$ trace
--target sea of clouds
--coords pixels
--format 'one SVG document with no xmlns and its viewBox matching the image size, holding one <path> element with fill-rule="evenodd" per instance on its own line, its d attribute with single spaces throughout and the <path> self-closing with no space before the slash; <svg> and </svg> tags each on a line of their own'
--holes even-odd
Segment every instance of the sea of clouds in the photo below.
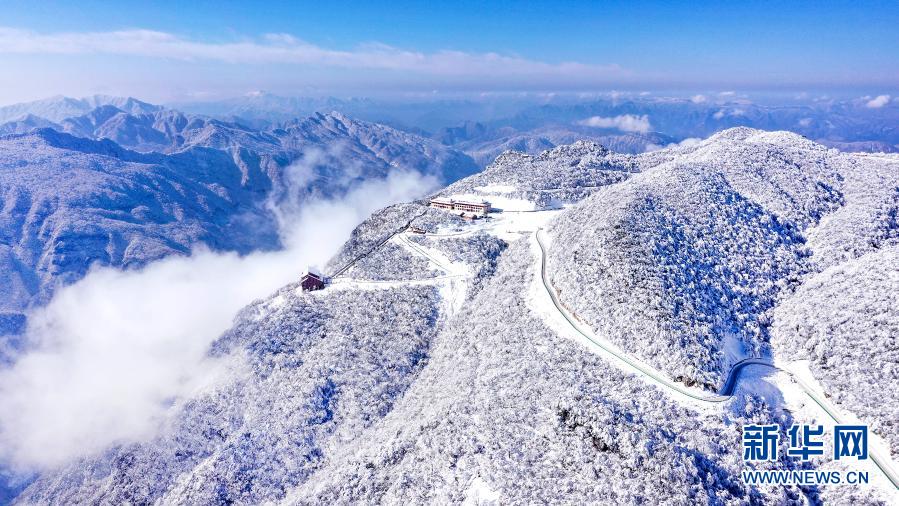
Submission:
<svg viewBox="0 0 899 506">
<path fill-rule="evenodd" d="M 188 257 L 171 257 L 131 272 L 106 267 L 93 270 L 85 278 L 58 291 L 49 304 L 31 313 L 25 341 L 29 345 L 12 366 L 0 371 L 0 460 L 16 472 L 29 473 L 64 465 L 80 457 L 100 452 L 114 444 L 145 439 L 154 436 L 174 400 L 216 380 L 220 367 L 207 353 L 210 344 L 228 328 L 239 309 L 296 279 L 307 265 L 323 265 L 349 237 L 354 227 L 374 211 L 386 205 L 415 198 L 436 187 L 436 179 L 409 171 L 396 171 L 385 179 L 366 181 L 353 186 L 338 198 L 306 200 L 297 198 L 309 174 L 308 163 L 315 163 L 315 157 L 309 157 L 290 167 L 287 179 L 297 187 L 271 206 L 278 219 L 284 250 L 240 255 L 198 248 Z"/>
</svg>

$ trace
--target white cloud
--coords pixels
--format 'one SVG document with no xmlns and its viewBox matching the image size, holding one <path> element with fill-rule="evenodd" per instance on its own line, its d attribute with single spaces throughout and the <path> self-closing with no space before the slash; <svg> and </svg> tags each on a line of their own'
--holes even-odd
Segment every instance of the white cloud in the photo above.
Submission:
<svg viewBox="0 0 899 506">
<path fill-rule="evenodd" d="M 650 143 L 646 145 L 645 151 L 648 152 L 657 151 L 662 149 L 682 147 L 689 147 L 694 146 L 700 143 L 704 139 L 698 138 L 686 138 L 679 142 L 675 142 L 664 146 L 656 144 Z"/>
<path fill-rule="evenodd" d="M 798 125 L 802 127 L 807 127 L 811 125 L 813 120 L 811 119 L 813 118 L 803 118 L 798 121 Z"/>
<path fill-rule="evenodd" d="M 866 107 L 871 108 L 881 108 L 889 103 L 891 99 L 891 95 L 880 95 L 866 102 Z M 869 97 L 865 97 L 866 99 Z"/>
<path fill-rule="evenodd" d="M 689 147 L 697 145 L 704 140 L 701 138 L 687 138 L 673 145 L 680 147 Z"/>
<path fill-rule="evenodd" d="M 426 53 L 402 49 L 378 43 L 368 43 L 351 50 L 333 50 L 309 43 L 287 34 L 267 34 L 256 40 L 251 39 L 228 42 L 206 42 L 188 39 L 170 33 L 141 29 L 100 32 L 68 32 L 47 34 L 0 26 L 0 53 L 15 54 L 61 54 L 65 55 L 94 54 L 137 56 L 176 60 L 210 60 L 231 63 L 266 63 L 299 64 L 350 69 L 365 69 L 414 72 L 439 76 L 508 75 L 523 77 L 547 76 L 603 79 L 623 77 L 629 73 L 617 65 L 599 65 L 574 62 L 549 63 L 490 52 L 477 54 L 448 50 Z"/>
<path fill-rule="evenodd" d="M 435 179 L 414 173 L 395 173 L 385 180 L 363 183 L 338 200 L 313 202 L 302 205 L 289 198 L 278 208 L 286 250 L 242 256 L 197 250 L 189 257 L 172 257 L 150 265 L 139 271 L 121 271 L 109 268 L 93 271 L 80 281 L 60 290 L 48 305 L 30 315 L 27 337 L 34 347 L 18 359 L 13 366 L 0 372 L 0 457 L 23 471 L 46 469 L 104 449 L 110 445 L 151 437 L 158 429 L 173 399 L 206 385 L 224 370 L 222 363 L 205 355 L 211 342 L 228 328 L 237 310 L 296 278 L 307 264 L 322 265 L 348 237 L 353 227 L 378 207 L 421 195 L 436 185 Z M 293 167 L 295 181 L 303 182 L 303 165 Z"/>
<path fill-rule="evenodd" d="M 713 118 L 721 120 L 726 114 L 725 110 L 723 109 L 721 109 L 717 111 L 713 114 Z"/>
<path fill-rule="evenodd" d="M 612 117 L 608 117 L 594 116 L 578 122 L 578 125 L 601 128 L 614 128 L 626 132 L 636 132 L 645 133 L 650 131 L 651 127 L 648 115 L 635 115 L 628 114 Z"/>
<path fill-rule="evenodd" d="M 701 94 L 697 94 L 697 95 L 692 96 L 690 100 L 694 103 L 699 104 L 704 103 L 708 100 L 706 96 Z"/>
</svg>

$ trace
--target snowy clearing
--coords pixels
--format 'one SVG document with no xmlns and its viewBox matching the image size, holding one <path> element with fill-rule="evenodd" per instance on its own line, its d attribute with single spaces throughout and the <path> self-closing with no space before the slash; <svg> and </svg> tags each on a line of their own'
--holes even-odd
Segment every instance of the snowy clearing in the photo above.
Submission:
<svg viewBox="0 0 899 506">
<path fill-rule="evenodd" d="M 516 187 L 511 185 L 491 184 L 490 185 L 480 186 L 474 188 L 476 191 L 487 194 L 501 193 L 512 193 L 518 190 Z"/>
</svg>

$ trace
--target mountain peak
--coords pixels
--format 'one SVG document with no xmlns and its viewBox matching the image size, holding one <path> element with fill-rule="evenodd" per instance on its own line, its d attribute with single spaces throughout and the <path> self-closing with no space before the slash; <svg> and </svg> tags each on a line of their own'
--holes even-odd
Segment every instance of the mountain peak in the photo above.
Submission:
<svg viewBox="0 0 899 506">
<path fill-rule="evenodd" d="M 491 165 L 504 165 L 516 163 L 525 160 L 532 158 L 533 156 L 520 151 L 508 150 L 501 153 L 494 161 Z"/>
<path fill-rule="evenodd" d="M 66 119 L 86 114 L 95 109 L 102 106 L 110 105 L 130 114 L 142 114 L 160 111 L 164 107 L 147 103 L 131 97 L 118 97 L 103 95 L 95 95 L 78 99 L 64 96 L 56 96 L 45 99 L 29 102 L 14 104 L 0 108 L 0 123 L 11 121 L 23 116 L 29 114 L 57 123 L 61 122 Z"/>
<path fill-rule="evenodd" d="M 829 148 L 798 133 L 787 131 L 770 131 L 741 126 L 727 129 L 717 132 L 697 146 L 715 146 L 734 142 L 741 143 L 760 143 L 807 150 L 825 150 Z"/>
<path fill-rule="evenodd" d="M 591 140 L 579 140 L 571 144 L 562 145 L 543 152 L 537 157 L 541 159 L 558 158 L 571 159 L 569 160 L 590 158 L 592 159 L 605 157 L 610 154 L 610 151 L 602 145 Z"/>
</svg>

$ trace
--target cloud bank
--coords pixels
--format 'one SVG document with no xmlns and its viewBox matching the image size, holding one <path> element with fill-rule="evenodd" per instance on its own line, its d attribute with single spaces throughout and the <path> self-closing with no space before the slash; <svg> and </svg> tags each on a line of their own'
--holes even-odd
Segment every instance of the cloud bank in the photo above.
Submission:
<svg viewBox="0 0 899 506">
<path fill-rule="evenodd" d="M 880 95 L 870 100 L 866 103 L 866 107 L 871 108 L 882 108 L 890 102 L 891 96 L 889 95 Z"/>
<path fill-rule="evenodd" d="M 550 63 L 494 53 L 471 53 L 447 50 L 429 53 L 406 50 L 378 43 L 364 44 L 350 51 L 334 50 L 309 43 L 287 34 L 267 34 L 257 39 L 247 39 L 230 42 L 207 42 L 188 39 L 171 33 L 141 29 L 100 32 L 69 32 L 45 34 L 8 27 L 0 27 L 0 54 L 122 55 L 190 61 L 207 60 L 238 64 L 296 64 L 353 69 L 404 71 L 439 76 L 464 76 L 491 75 L 573 77 L 599 79 L 621 78 L 629 73 L 617 65 L 599 65 L 574 62 Z"/>
<path fill-rule="evenodd" d="M 699 138 L 686 138 L 679 142 L 674 142 L 667 145 L 663 145 L 655 144 L 651 143 L 646 145 L 645 152 L 657 151 L 662 149 L 684 147 L 690 147 L 695 146 L 702 142 L 705 139 Z"/>
<path fill-rule="evenodd" d="M 120 443 L 152 437 L 175 399 L 213 382 L 224 369 L 221 362 L 207 357 L 208 346 L 229 327 L 236 312 L 255 299 L 263 297 L 296 278 L 306 265 L 323 265 L 349 236 L 353 228 L 373 211 L 388 204 L 416 197 L 436 186 L 437 180 L 412 172 L 397 172 L 384 180 L 370 181 L 352 188 L 342 198 L 301 203 L 292 198 L 277 206 L 286 250 L 243 256 L 198 250 L 189 257 L 170 257 L 136 272 L 106 268 L 93 271 L 81 281 L 60 290 L 48 305 L 30 314 L 27 338 L 34 347 L 0 374 L 0 458 L 21 472 L 52 468 Z M 308 159 L 291 168 L 293 181 L 303 181 Z"/>
<path fill-rule="evenodd" d="M 636 115 L 626 114 L 613 117 L 609 117 L 595 116 L 579 121 L 578 124 L 584 126 L 602 128 L 613 128 L 625 132 L 634 132 L 645 133 L 650 131 L 651 127 L 648 115 Z"/>
</svg>

